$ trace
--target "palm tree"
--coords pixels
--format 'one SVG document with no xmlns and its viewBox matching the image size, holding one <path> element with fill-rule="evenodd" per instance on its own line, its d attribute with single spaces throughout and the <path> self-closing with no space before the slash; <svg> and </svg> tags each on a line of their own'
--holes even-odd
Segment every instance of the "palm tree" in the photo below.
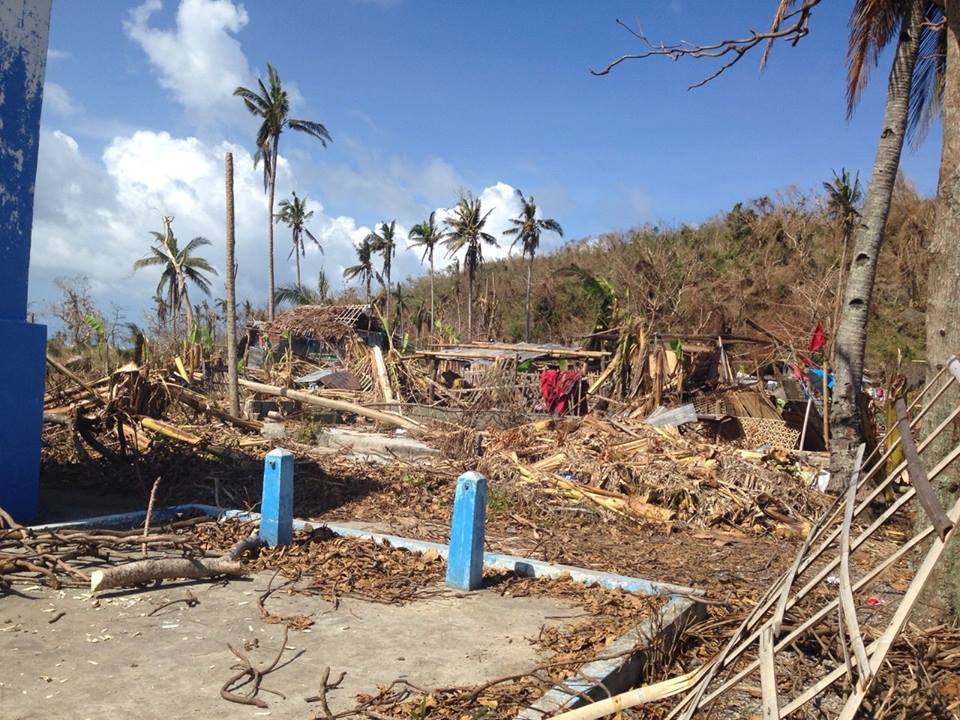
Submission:
<svg viewBox="0 0 960 720">
<path fill-rule="evenodd" d="M 324 146 L 333 139 L 322 123 L 288 117 L 289 109 L 289 98 L 274 67 L 268 63 L 268 75 L 269 89 L 264 84 L 262 79 L 258 79 L 259 92 L 240 86 L 235 89 L 234 95 L 240 97 L 251 114 L 263 120 L 256 136 L 257 151 L 255 157 L 255 164 L 263 160 L 264 187 L 268 195 L 268 231 L 267 235 L 268 253 L 268 319 L 274 319 L 274 262 L 273 241 L 274 205 L 279 139 L 284 128 L 302 132 L 318 140 Z"/>
<path fill-rule="evenodd" d="M 928 248 L 925 355 L 928 382 L 939 374 L 960 345 L 960 326 L 956 305 L 960 290 L 960 191 L 957 180 L 960 175 L 960 31 L 960 0 L 947 0 L 928 5 L 928 22 L 923 26 L 927 33 L 921 39 L 917 92 L 912 100 L 911 110 L 917 109 L 917 129 L 922 133 L 939 111 L 942 116 L 942 138 L 935 221 Z M 955 537 L 947 546 L 944 557 L 929 584 L 931 597 L 924 599 L 931 605 L 947 608 L 956 619 L 960 613 L 960 546 Z M 923 420 L 928 433 L 947 420 L 949 413 L 960 401 L 957 385 L 953 383 L 940 403 L 935 402 Z M 937 477 L 937 492 L 948 509 L 957 498 L 960 485 L 960 470 L 954 462 Z M 926 451 L 925 457 L 944 457 L 960 440 L 960 430 L 955 423 L 949 423 Z M 918 524 L 926 520 L 918 516 Z"/>
<path fill-rule="evenodd" d="M 435 221 L 436 212 L 432 212 L 427 220 L 413 226 L 409 233 L 408 238 L 410 247 L 423 247 L 424 251 L 420 262 L 427 260 L 429 264 L 430 294 L 430 311 L 431 327 L 436 326 L 434 283 L 434 251 L 437 244 L 443 240 L 444 234 Z"/>
<path fill-rule="evenodd" d="M 860 411 L 861 386 L 871 297 L 886 223 L 909 121 L 913 82 L 928 0 L 912 0 L 906 3 L 895 1 L 856 0 L 851 19 L 851 32 L 848 53 L 848 112 L 852 113 L 868 78 L 868 71 L 882 49 L 896 38 L 897 43 L 888 83 L 882 130 L 860 220 L 853 237 L 852 259 L 844 295 L 844 302 L 834 340 L 834 382 L 832 413 L 831 477 L 833 488 L 842 488 L 850 476 L 855 448 L 863 439 L 863 421 Z"/>
<path fill-rule="evenodd" d="M 296 286 L 301 287 L 301 273 L 300 256 L 305 257 L 305 246 L 304 237 L 313 242 L 323 254 L 323 249 L 319 241 L 306 226 L 314 214 L 312 210 L 306 211 L 307 197 L 299 198 L 295 192 L 292 192 L 292 200 L 282 200 L 279 204 L 279 211 L 276 216 L 276 221 L 285 223 L 291 230 L 293 247 L 290 254 L 296 257 Z"/>
<path fill-rule="evenodd" d="M 834 170 L 832 182 L 823 182 L 827 203 L 827 213 L 838 225 L 841 235 L 841 257 L 839 266 L 836 310 L 830 332 L 835 333 L 839 320 L 840 303 L 843 294 L 844 274 L 848 245 L 860 215 L 859 208 L 862 197 L 862 192 L 858 174 L 851 179 L 850 172 L 843 167 L 839 174 Z"/>
<path fill-rule="evenodd" d="M 484 243 L 493 246 L 498 246 L 495 238 L 483 229 L 492 210 L 483 213 L 480 199 L 469 193 L 461 196 L 450 217 L 444 221 L 450 231 L 444 241 L 448 255 L 455 255 L 465 249 L 463 267 L 468 283 L 467 312 L 467 337 L 472 340 L 472 316 L 475 281 L 477 272 L 483 263 L 482 247 Z"/>
<path fill-rule="evenodd" d="M 459 258 L 454 257 L 451 263 L 447 266 L 446 271 L 450 276 L 452 280 L 452 290 L 455 300 L 457 315 L 457 323 L 456 325 L 457 335 L 460 336 L 462 332 L 461 303 L 462 298 L 461 269 Z M 443 301 L 449 296 L 449 294 L 440 300 Z"/>
<path fill-rule="evenodd" d="M 518 194 L 522 204 L 522 208 L 518 217 L 510 220 L 513 227 L 506 230 L 503 234 L 515 237 L 511 247 L 520 242 L 522 249 L 522 256 L 528 257 L 525 302 L 525 342 L 530 340 L 530 309 L 532 270 L 535 255 L 539 247 L 541 231 L 552 231 L 563 237 L 563 231 L 557 220 L 537 218 L 537 206 L 532 195 L 528 200 L 518 189 Z"/>
<path fill-rule="evenodd" d="M 124 324 L 127 331 L 128 340 L 133 346 L 133 361 L 137 366 L 142 365 L 144 358 L 144 349 L 146 342 L 146 337 L 142 329 L 136 323 L 128 322 Z"/>
<path fill-rule="evenodd" d="M 358 262 L 354 265 L 346 268 L 343 272 L 344 279 L 351 280 L 355 278 L 359 278 L 365 289 L 365 303 L 370 304 L 370 289 L 371 281 L 374 275 L 374 270 L 372 264 L 372 259 L 373 249 L 368 236 L 356 247 Z"/>
<path fill-rule="evenodd" d="M 396 251 L 396 220 L 392 220 L 389 225 L 384 220 L 380 225 L 380 232 L 371 232 L 366 239 L 370 244 L 372 251 L 382 254 L 383 266 L 380 280 L 386 292 L 386 311 L 385 316 L 389 323 L 391 316 L 391 279 L 392 261 Z"/>
<path fill-rule="evenodd" d="M 318 281 L 316 289 L 295 285 L 278 286 L 275 295 L 275 304 L 280 305 L 286 303 L 297 306 L 304 305 L 318 305 L 325 304 L 329 298 L 329 285 L 325 273 L 322 269 L 318 274 Z"/>
<path fill-rule="evenodd" d="M 331 289 L 329 280 L 324 269 L 322 269 L 318 272 L 317 287 L 317 295 L 320 300 L 320 303 L 326 303 L 330 298 L 330 293 Z"/>
<path fill-rule="evenodd" d="M 172 310 L 175 323 L 177 309 L 185 308 L 189 334 L 196 324 L 188 293 L 188 281 L 192 283 L 206 295 L 210 295 L 210 281 L 203 273 L 211 273 L 216 275 L 217 271 L 203 258 L 193 254 L 197 249 L 205 245 L 211 245 L 210 241 L 202 237 L 196 237 L 180 249 L 171 227 L 173 218 L 164 216 L 163 221 L 164 229 L 163 233 L 151 231 L 156 241 L 151 247 L 151 254 L 136 261 L 132 267 L 136 270 L 147 267 L 163 267 L 155 295 L 165 298 L 165 305 Z"/>
<path fill-rule="evenodd" d="M 403 318 L 404 310 L 408 309 L 407 300 L 407 296 L 403 291 L 401 283 L 398 282 L 392 294 L 395 301 L 398 318 L 397 323 L 397 329 L 402 337 L 403 331 Z"/>
</svg>

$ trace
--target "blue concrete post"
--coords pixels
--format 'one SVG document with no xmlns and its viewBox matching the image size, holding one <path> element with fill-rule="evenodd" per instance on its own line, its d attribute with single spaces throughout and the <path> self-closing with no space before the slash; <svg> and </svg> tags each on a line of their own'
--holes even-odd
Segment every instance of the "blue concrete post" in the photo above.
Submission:
<svg viewBox="0 0 960 720">
<path fill-rule="evenodd" d="M 41 109 L 46 60 L 51 0 L 3 0 L 0 4 L 0 180 L 0 349 L 0 406 L 8 413 L 8 421 L 0 425 L 0 505 L 20 521 L 29 520 L 36 512 L 39 484 L 40 445 L 45 375 L 46 327 L 26 322 L 28 276 Z"/>
<path fill-rule="evenodd" d="M 485 531 L 485 514 L 487 490 L 487 479 L 480 474 L 472 471 L 465 473 L 458 478 L 455 496 L 451 527 L 446 584 L 451 587 L 466 591 L 478 589 L 482 584 L 482 577 Z"/>
<path fill-rule="evenodd" d="M 288 450 L 277 448 L 267 454 L 265 462 L 261 506 L 260 537 L 270 546 L 287 546 L 292 542 L 293 500 L 293 483 L 294 455 Z"/>
</svg>

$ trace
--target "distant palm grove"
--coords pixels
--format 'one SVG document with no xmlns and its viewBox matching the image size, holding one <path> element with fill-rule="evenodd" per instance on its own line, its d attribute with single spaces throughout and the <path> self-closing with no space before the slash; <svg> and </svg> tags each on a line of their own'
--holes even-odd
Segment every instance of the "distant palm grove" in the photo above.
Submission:
<svg viewBox="0 0 960 720">
<path fill-rule="evenodd" d="M 308 245 L 325 250 L 309 226 L 313 215 L 308 198 L 295 192 L 275 203 L 275 180 L 280 137 L 285 129 L 304 133 L 326 146 L 333 138 L 321 122 L 289 118 L 289 100 L 277 69 L 268 64 L 268 78 L 253 88 L 238 87 L 235 94 L 261 122 L 256 137 L 255 163 L 262 168 L 268 207 L 266 242 L 267 292 L 261 302 L 245 300 L 243 315 L 273 317 L 277 306 L 342 302 L 374 303 L 385 325 L 408 346 L 440 339 L 573 340 L 627 322 L 647 325 L 651 331 L 713 335 L 744 330 L 748 319 L 783 337 L 803 337 L 819 322 L 831 333 L 837 326 L 853 232 L 863 200 L 860 182 L 843 169 L 824 181 L 822 194 L 788 190 L 776 196 L 749 200 L 702 224 L 668 228 L 645 226 L 578 240 L 565 240 L 560 221 L 545 215 L 534 199 L 517 190 L 520 211 L 500 237 L 493 235 L 488 222 L 492 210 L 467 190 L 446 210 L 431 213 L 402 236 L 396 219 L 384 219 L 355 246 L 355 261 L 343 270 L 344 289 L 335 294 L 324 268 L 303 268 Z M 883 362 L 899 349 L 908 357 L 922 355 L 926 283 L 925 251 L 933 221 L 933 208 L 901 177 L 896 183 L 870 323 L 870 362 Z M 154 244 L 134 269 L 157 267 L 161 271 L 155 299 L 158 318 L 187 334 L 202 323 L 214 329 L 219 318 L 214 307 L 191 305 L 190 286 L 209 296 L 212 268 L 198 253 L 209 241 L 196 237 L 181 249 L 171 227 L 172 218 L 164 218 L 163 232 L 153 232 Z M 274 227 L 280 225 L 289 230 L 288 260 L 294 259 L 295 283 L 274 287 Z M 422 276 L 397 280 L 394 273 L 398 253 L 416 252 L 425 270 Z M 511 249 L 509 257 L 490 260 L 490 251 L 497 246 Z M 552 237 L 553 251 L 540 251 L 544 236 Z"/>
</svg>

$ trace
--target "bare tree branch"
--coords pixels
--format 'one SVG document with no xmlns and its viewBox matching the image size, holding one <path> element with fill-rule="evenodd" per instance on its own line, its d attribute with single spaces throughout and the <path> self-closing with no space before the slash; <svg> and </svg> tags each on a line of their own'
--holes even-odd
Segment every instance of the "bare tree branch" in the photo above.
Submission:
<svg viewBox="0 0 960 720">
<path fill-rule="evenodd" d="M 794 0 L 780 0 L 769 30 L 762 32 L 751 30 L 749 37 L 721 40 L 711 44 L 697 45 L 684 40 L 673 44 L 652 43 L 639 26 L 635 31 L 619 19 L 615 21 L 648 48 L 640 52 L 623 54 L 599 70 L 590 70 L 594 76 L 607 75 L 615 67 L 626 61 L 656 56 L 661 56 L 676 60 L 688 57 L 693 58 L 724 59 L 719 67 L 704 79 L 690 85 L 688 89 L 701 87 L 713 80 L 738 62 L 751 50 L 760 45 L 764 46 L 760 65 L 762 69 L 766 63 L 773 44 L 777 41 L 783 41 L 795 45 L 808 34 L 811 11 L 822 0 L 804 0 L 799 7 L 791 11 Z"/>
</svg>

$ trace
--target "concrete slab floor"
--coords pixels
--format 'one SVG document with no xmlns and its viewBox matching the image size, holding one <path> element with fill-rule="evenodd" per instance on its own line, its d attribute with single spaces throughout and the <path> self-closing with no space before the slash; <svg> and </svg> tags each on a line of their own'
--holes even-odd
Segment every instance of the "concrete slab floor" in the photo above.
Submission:
<svg viewBox="0 0 960 720">
<path fill-rule="evenodd" d="M 332 712 L 353 708 L 357 692 L 371 693 L 401 677 L 423 688 L 472 685 L 532 667 L 545 658 L 530 641 L 544 624 L 563 624 L 583 612 L 574 604 L 553 598 L 503 597 L 494 589 L 462 595 L 437 587 L 439 594 L 401 607 L 343 598 L 338 609 L 318 597 L 275 591 L 267 601 L 271 612 L 312 614 L 315 624 L 304 632 L 291 631 L 282 663 L 290 662 L 265 678 L 263 686 L 285 694 L 286 699 L 260 691 L 269 710 L 229 703 L 218 694 L 235 661 L 226 644 L 242 649 L 245 642 L 255 663 L 269 663 L 278 651 L 283 626 L 262 623 L 256 603 L 272 575 L 268 573 L 222 585 L 203 583 L 166 584 L 158 589 L 109 595 L 96 602 L 83 590 L 56 591 L 38 586 L 16 588 L 26 596 L 8 595 L 0 600 L 0 716 L 6 720 L 50 717 L 167 719 L 173 717 L 234 718 L 265 716 L 306 720 L 316 708 L 303 700 L 317 693 L 323 668 L 331 668 L 331 680 L 346 670 L 341 688 L 327 693 Z M 185 597 L 187 588 L 201 603 L 191 609 L 179 602 L 147 618 L 149 612 L 166 601 Z M 54 623 L 48 622 L 62 612 L 67 613 Z"/>
</svg>

